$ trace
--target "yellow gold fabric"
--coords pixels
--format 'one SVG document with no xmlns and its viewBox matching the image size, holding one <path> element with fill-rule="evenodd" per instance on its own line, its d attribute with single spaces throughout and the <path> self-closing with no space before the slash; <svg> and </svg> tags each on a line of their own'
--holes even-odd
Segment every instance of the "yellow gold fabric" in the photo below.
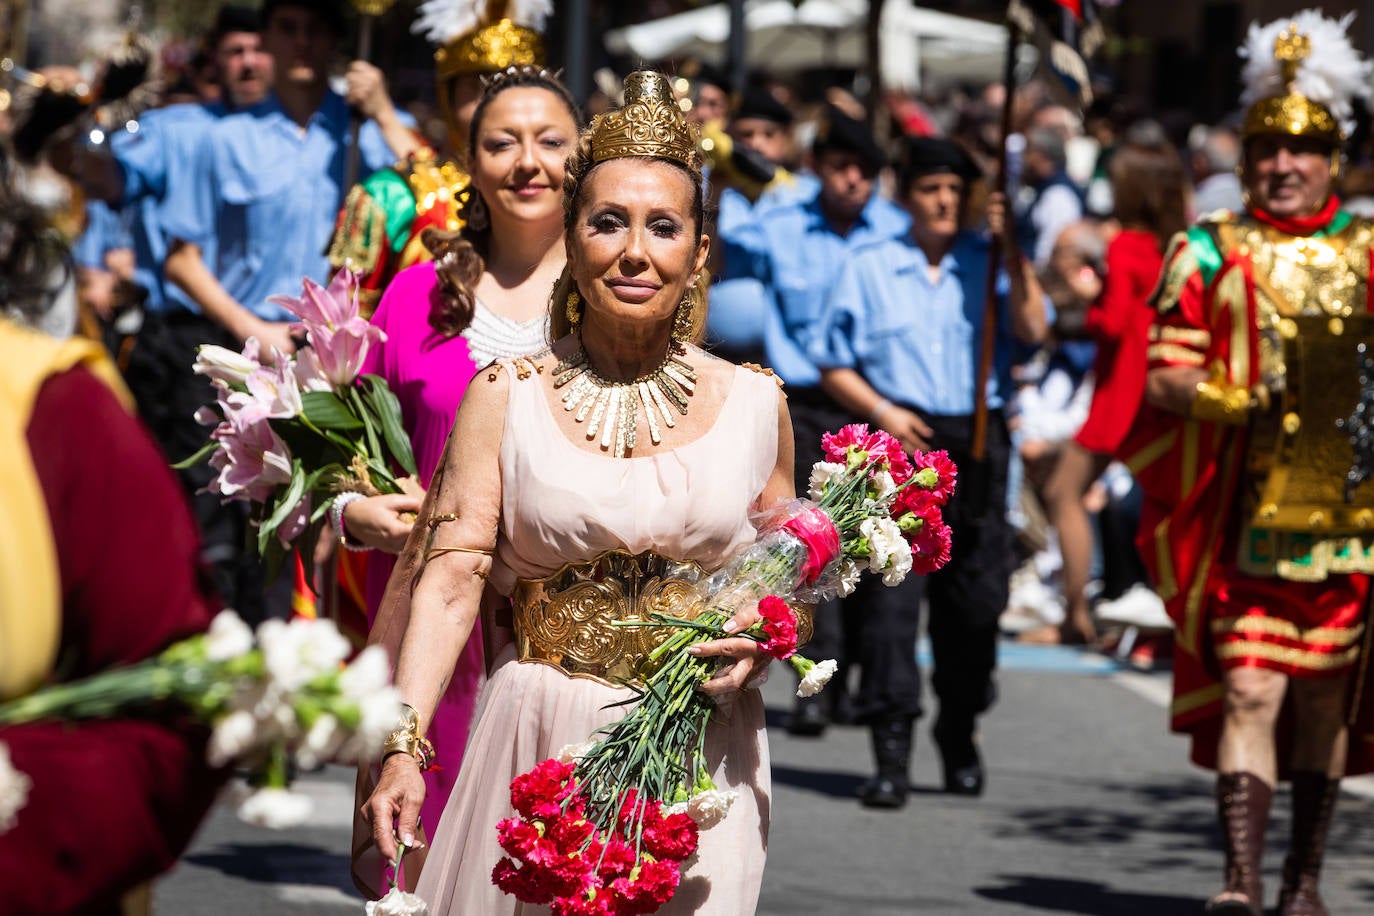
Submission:
<svg viewBox="0 0 1374 916">
<path fill-rule="evenodd" d="M 596 162 L 631 156 L 672 159 L 694 169 L 699 166 L 698 131 L 686 121 L 666 78 L 656 71 L 638 71 L 627 76 L 624 83 L 625 101 L 624 107 L 597 116 L 591 127 L 592 158 Z"/>
<path fill-rule="evenodd" d="M 126 408 L 133 412 L 133 402 L 108 355 L 97 345 L 85 339 L 57 340 L 0 319 L 0 482 L 0 530 L 5 532 L 5 546 L 0 552 L 0 700 L 14 698 L 39 686 L 51 673 L 61 636 L 61 603 L 59 569 L 46 504 L 25 438 L 33 405 L 45 380 L 81 364 L 107 384 Z"/>
</svg>

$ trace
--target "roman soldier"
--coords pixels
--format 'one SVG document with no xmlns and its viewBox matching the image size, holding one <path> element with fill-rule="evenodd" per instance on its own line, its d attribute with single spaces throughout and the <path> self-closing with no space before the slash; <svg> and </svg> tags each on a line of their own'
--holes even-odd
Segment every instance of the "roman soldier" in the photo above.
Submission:
<svg viewBox="0 0 1374 916">
<path fill-rule="evenodd" d="M 1133 467 L 1148 495 L 1139 543 L 1177 628 L 1172 727 L 1191 736 L 1193 761 L 1216 770 L 1218 808 L 1225 848 L 1225 889 L 1207 903 L 1207 913 L 1259 915 L 1263 909 L 1260 860 L 1276 781 L 1292 779 L 1294 813 L 1278 908 L 1282 916 L 1327 914 L 1316 887 L 1341 775 L 1374 770 L 1374 700 L 1364 676 L 1368 658 L 1368 573 L 1374 570 L 1374 488 L 1361 485 L 1374 457 L 1374 431 L 1364 407 L 1374 393 L 1374 327 L 1367 290 L 1374 225 L 1342 210 L 1334 193 L 1343 143 L 1351 131 L 1352 99 L 1369 93 L 1371 65 L 1360 59 L 1345 33 L 1353 15 L 1336 22 L 1310 11 L 1250 29 L 1243 48 L 1243 212 L 1211 213 L 1173 241 L 1157 293 L 1145 406 L 1132 433 Z"/>
</svg>

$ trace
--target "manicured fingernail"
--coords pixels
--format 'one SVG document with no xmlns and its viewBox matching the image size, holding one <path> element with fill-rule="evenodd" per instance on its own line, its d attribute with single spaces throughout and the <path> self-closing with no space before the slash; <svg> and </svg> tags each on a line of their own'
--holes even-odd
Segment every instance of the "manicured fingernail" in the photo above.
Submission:
<svg viewBox="0 0 1374 916">
<path fill-rule="evenodd" d="M 738 628 L 736 623 L 733 619 L 724 623 L 723 630 L 728 633 L 733 633 Z"/>
<path fill-rule="evenodd" d="M 693 645 L 688 647 L 686 651 L 690 654 L 696 656 L 700 656 L 701 652 L 700 646 L 696 645 Z"/>
<path fill-rule="evenodd" d="M 415 844 L 415 840 L 413 834 L 405 834 L 402 839 L 404 845 L 408 847 L 413 847 Z"/>
</svg>

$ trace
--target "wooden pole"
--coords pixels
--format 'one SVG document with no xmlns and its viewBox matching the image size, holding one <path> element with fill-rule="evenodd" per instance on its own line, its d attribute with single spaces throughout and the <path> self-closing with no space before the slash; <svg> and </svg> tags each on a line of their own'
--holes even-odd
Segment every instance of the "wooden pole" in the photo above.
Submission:
<svg viewBox="0 0 1374 916">
<path fill-rule="evenodd" d="M 865 51 L 867 62 L 868 85 L 866 96 L 867 121 L 869 128 L 873 130 L 880 144 L 887 140 L 887 119 L 880 118 L 879 114 L 883 109 L 883 79 L 881 59 L 881 23 L 884 0 L 870 0 L 865 35 Z"/>
<path fill-rule="evenodd" d="M 742 93 L 746 86 L 748 76 L 747 47 L 747 31 L 744 0 L 729 0 L 730 28 L 728 42 L 728 73 L 731 89 L 734 93 Z"/>
<path fill-rule="evenodd" d="M 362 120 L 359 114 L 355 112 L 351 115 L 350 134 L 350 144 L 347 153 L 343 192 L 345 196 L 357 181 L 360 169 L 361 158 L 360 141 L 360 131 Z M 368 12 L 361 12 L 359 18 L 358 59 L 370 63 L 375 15 Z"/>
<path fill-rule="evenodd" d="M 997 282 L 1003 256 L 1001 235 L 994 233 L 990 241 L 985 292 L 984 316 L 974 396 L 975 406 L 971 453 L 973 458 L 980 461 L 985 457 L 988 418 L 987 387 L 993 365 L 998 318 L 997 297 Z M 1014 80 L 1015 52 L 1019 39 L 1019 29 L 1014 23 L 1008 22 L 1007 46 L 1004 67 L 1004 80 L 1005 96 L 1002 111 L 997 174 L 995 178 L 995 191 L 1005 196 L 1007 188 L 1007 139 L 1011 131 L 1012 104 L 1014 93 Z M 1009 201 L 1005 218 L 1009 221 L 1012 217 Z"/>
</svg>

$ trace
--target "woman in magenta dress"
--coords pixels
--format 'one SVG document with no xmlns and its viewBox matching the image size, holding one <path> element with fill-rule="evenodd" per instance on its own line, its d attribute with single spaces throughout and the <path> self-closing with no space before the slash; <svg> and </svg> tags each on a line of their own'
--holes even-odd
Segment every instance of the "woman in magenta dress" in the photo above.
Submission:
<svg viewBox="0 0 1374 916">
<path fill-rule="evenodd" d="M 1058 533 L 1063 560 L 1063 589 L 1068 608 L 1061 636 L 1063 642 L 1092 642 L 1096 636 L 1085 590 L 1090 570 L 1093 540 L 1091 522 L 1082 502 L 1089 488 L 1110 464 L 1132 426 L 1144 392 L 1147 336 L 1154 312 L 1149 300 L 1162 268 L 1164 247 L 1172 236 L 1185 228 L 1186 191 L 1182 163 L 1171 147 L 1128 145 L 1118 152 L 1110 165 L 1116 216 L 1122 228 L 1107 247 L 1105 288 L 1089 310 L 1086 324 L 1097 340 L 1098 352 L 1094 366 L 1095 388 L 1088 417 L 1076 437 L 1065 446 L 1045 487 L 1046 514 Z"/>
<path fill-rule="evenodd" d="M 546 296 L 564 267 L 562 186 L 564 161 L 577 138 L 580 115 L 567 89 L 546 71 L 528 66 L 501 72 L 488 85 L 473 118 L 471 136 L 472 194 L 461 212 L 467 224 L 460 234 L 431 233 L 426 240 L 436 259 L 401 272 L 387 288 L 372 319 L 388 336 L 370 355 L 363 371 L 381 376 L 396 393 L 415 454 L 419 487 L 427 488 L 438 465 L 460 401 L 476 371 L 494 360 L 524 355 L 548 346 Z M 395 558 L 410 532 L 420 495 L 341 496 L 341 532 L 346 546 L 370 550 L 366 579 L 369 626 L 374 618 Z M 462 760 L 475 699 L 485 671 L 481 638 L 471 640 L 458 662 L 430 732 L 443 766 L 426 774 L 428 793 L 422 819 L 431 829 L 438 821 Z"/>
</svg>

